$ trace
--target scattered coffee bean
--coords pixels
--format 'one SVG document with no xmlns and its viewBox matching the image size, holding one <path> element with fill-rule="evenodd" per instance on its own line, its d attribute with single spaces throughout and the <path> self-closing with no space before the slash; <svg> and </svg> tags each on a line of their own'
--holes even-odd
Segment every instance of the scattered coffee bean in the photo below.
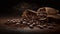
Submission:
<svg viewBox="0 0 60 34">
<path fill-rule="evenodd" d="M 49 26 L 48 29 L 54 29 L 54 27 L 53 26 Z"/>
<path fill-rule="evenodd" d="M 32 23 L 27 23 L 27 25 L 30 25 Z"/>
<path fill-rule="evenodd" d="M 38 28 L 43 29 L 43 26 L 39 25 L 37 25 Z"/>
<path fill-rule="evenodd" d="M 47 25 L 43 25 L 43 27 L 47 28 Z"/>
<path fill-rule="evenodd" d="M 33 25 L 29 25 L 29 28 L 34 28 L 34 26 Z"/>
<path fill-rule="evenodd" d="M 26 24 L 26 21 L 23 21 L 23 24 Z"/>
<path fill-rule="evenodd" d="M 21 23 L 16 23 L 16 25 L 20 24 Z"/>
</svg>

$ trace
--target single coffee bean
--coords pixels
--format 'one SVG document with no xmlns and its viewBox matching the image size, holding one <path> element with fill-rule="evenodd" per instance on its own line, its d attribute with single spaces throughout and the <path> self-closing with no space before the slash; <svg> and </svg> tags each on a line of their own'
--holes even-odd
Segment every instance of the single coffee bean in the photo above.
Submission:
<svg viewBox="0 0 60 34">
<path fill-rule="evenodd" d="M 38 28 L 43 29 L 43 26 L 39 25 L 37 25 Z"/>
<path fill-rule="evenodd" d="M 29 29 L 30 27 L 31 29 L 35 27 L 33 25 L 29 25 Z"/>
<path fill-rule="evenodd" d="M 54 29 L 54 27 L 53 26 L 49 26 L 48 29 Z"/>
</svg>

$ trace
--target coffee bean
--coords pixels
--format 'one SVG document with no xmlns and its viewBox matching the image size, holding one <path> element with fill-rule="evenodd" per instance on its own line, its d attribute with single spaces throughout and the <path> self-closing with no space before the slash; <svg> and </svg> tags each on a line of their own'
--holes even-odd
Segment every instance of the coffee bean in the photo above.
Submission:
<svg viewBox="0 0 60 34">
<path fill-rule="evenodd" d="M 25 22 L 27 21 L 23 21 L 23 24 L 27 23 Z"/>
<path fill-rule="evenodd" d="M 43 29 L 43 26 L 39 25 L 37 25 L 38 28 Z"/>
<path fill-rule="evenodd" d="M 36 23 L 32 23 L 33 26 L 36 26 Z"/>
<path fill-rule="evenodd" d="M 27 25 L 30 25 L 32 23 L 27 23 Z"/>
<path fill-rule="evenodd" d="M 54 27 L 52 26 L 48 26 L 48 29 L 54 29 Z"/>
<path fill-rule="evenodd" d="M 10 19 L 6 20 L 9 21 L 10 21 Z"/>
<path fill-rule="evenodd" d="M 35 24 L 34 22 L 33 24 Z"/>
<path fill-rule="evenodd" d="M 41 29 L 43 29 L 43 27 L 38 27 Z"/>
<path fill-rule="evenodd" d="M 24 21 L 28 19 L 23 19 Z"/>
<path fill-rule="evenodd" d="M 31 25 L 29 25 L 29 28 L 33 28 L 34 27 L 31 23 Z"/>
<path fill-rule="evenodd" d="M 16 23 L 16 25 L 20 24 L 21 23 Z"/>
<path fill-rule="evenodd" d="M 47 25 L 43 25 L 43 27 L 47 28 Z"/>
</svg>

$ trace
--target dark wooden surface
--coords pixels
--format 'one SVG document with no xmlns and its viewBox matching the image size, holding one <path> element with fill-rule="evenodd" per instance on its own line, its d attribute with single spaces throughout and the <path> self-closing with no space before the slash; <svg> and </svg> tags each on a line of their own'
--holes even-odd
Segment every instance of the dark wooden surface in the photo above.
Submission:
<svg viewBox="0 0 60 34">
<path fill-rule="evenodd" d="M 25 34 L 32 33 L 30 34 L 36 33 L 45 34 L 58 33 L 60 32 L 60 24 L 59 23 L 53 28 L 55 29 L 47 29 L 49 28 L 40 29 L 35 27 L 34 29 L 31 29 L 27 27 L 23 28 L 17 27 L 8 27 L 2 24 L 4 24 L 8 19 L 12 19 L 10 18 L 0 18 L 0 33 L 9 33 L 7 34 L 12 33 L 16 33 Z M 19 17 L 19 19 L 20 19 L 20 18 Z"/>
</svg>

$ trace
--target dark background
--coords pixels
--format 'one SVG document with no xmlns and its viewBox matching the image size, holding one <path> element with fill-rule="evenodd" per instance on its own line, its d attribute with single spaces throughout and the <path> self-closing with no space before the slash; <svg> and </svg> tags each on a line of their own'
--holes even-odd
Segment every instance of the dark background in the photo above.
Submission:
<svg viewBox="0 0 60 34">
<path fill-rule="evenodd" d="M 1 4 L 0 5 L 1 10 L 0 11 L 0 16 L 7 16 L 14 15 L 18 15 L 23 11 L 14 11 L 12 7 L 16 6 L 20 4 L 21 5 L 23 3 L 27 3 L 33 6 L 30 7 L 29 8 L 29 9 L 36 10 L 41 7 L 50 7 L 60 10 L 59 7 L 60 9 L 60 1 L 58 0 L 0 0 Z M 38 6 L 36 8 L 34 6 Z M 20 7 L 20 9 L 21 9 L 21 8 Z M 60 13 L 60 12 L 59 11 L 59 13 Z"/>
</svg>

